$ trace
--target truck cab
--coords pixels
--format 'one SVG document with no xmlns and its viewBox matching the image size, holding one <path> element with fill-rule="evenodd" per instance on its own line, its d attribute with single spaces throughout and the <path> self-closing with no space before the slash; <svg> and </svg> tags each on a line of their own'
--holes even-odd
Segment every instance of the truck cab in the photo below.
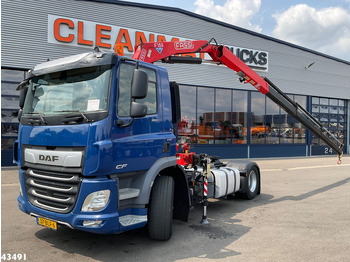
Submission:
<svg viewBox="0 0 350 262">
<path fill-rule="evenodd" d="M 47 62 L 36 66 L 29 72 L 29 78 L 20 84 L 21 93 L 20 106 L 20 124 L 18 141 L 14 143 L 14 159 L 19 166 L 20 194 L 18 198 L 18 206 L 24 212 L 38 218 L 36 223 L 56 229 L 58 225 L 65 225 L 72 228 L 97 233 L 116 233 L 143 226 L 147 223 L 147 212 L 152 186 L 157 176 L 162 173 L 171 174 L 177 162 L 175 155 L 176 139 L 172 127 L 172 110 L 168 74 L 164 68 L 122 57 L 114 53 L 92 52 Z"/>
</svg>

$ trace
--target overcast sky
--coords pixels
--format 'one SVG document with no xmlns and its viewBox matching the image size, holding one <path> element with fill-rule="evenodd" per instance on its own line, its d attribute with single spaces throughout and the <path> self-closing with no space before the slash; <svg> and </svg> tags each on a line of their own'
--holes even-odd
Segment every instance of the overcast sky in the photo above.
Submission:
<svg viewBox="0 0 350 262">
<path fill-rule="evenodd" d="M 333 56 L 350 61 L 350 0 L 141 0 L 132 2 L 136 2 L 176 7 L 219 20 L 237 26 L 254 31 L 283 40 Z"/>
</svg>

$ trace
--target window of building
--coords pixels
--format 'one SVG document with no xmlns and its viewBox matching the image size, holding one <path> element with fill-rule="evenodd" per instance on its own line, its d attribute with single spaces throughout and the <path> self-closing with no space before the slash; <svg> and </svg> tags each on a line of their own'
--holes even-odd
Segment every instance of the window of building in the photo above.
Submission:
<svg viewBox="0 0 350 262">
<path fill-rule="evenodd" d="M 258 92 L 251 92 L 251 128 L 250 132 L 251 144 L 264 144 L 265 142 L 265 132 L 266 134 L 265 127 L 265 97 L 262 93 Z"/>
<path fill-rule="evenodd" d="M 281 130 L 281 121 L 283 121 L 286 116 L 284 113 L 281 117 L 280 114 L 280 109 L 278 105 L 270 99 L 266 97 L 266 114 L 265 118 L 266 142 L 268 144 L 279 144 L 279 138 L 282 133 L 285 137 L 289 135 L 289 130 L 288 128 L 284 129 Z"/>
<path fill-rule="evenodd" d="M 1 93 L 2 95 L 19 96 L 19 91 L 16 90 L 17 87 L 20 82 L 8 82 L 2 81 L 1 86 Z"/>
<path fill-rule="evenodd" d="M 247 91 L 243 91 L 233 90 L 232 93 L 232 135 L 233 143 L 236 144 L 246 144 L 247 142 L 247 123 L 248 119 L 247 115 L 248 105 L 248 93 Z"/>
<path fill-rule="evenodd" d="M 18 135 L 18 128 L 19 124 L 17 119 L 19 107 L 18 103 L 19 97 L 19 93 L 16 89 L 19 83 L 23 80 L 25 76 L 25 72 L 21 70 L 1 69 L 1 117 L 1 141 L 2 139 L 1 148 L 3 150 L 7 150 L 11 151 L 13 147 L 13 142 L 17 139 Z M 2 163 L 2 165 L 10 165 L 13 163 Z"/>
<path fill-rule="evenodd" d="M 346 102 L 345 100 L 339 100 L 338 113 L 338 121 L 337 123 L 333 123 L 334 125 L 337 124 L 337 126 L 336 137 L 343 143 L 345 143 L 346 135 L 347 132 L 346 127 L 346 116 L 345 112 L 347 111 Z"/>
<path fill-rule="evenodd" d="M 25 75 L 25 71 L 20 70 L 6 69 L 1 69 L 1 80 L 4 81 L 8 82 L 19 83 L 24 79 Z"/>
<path fill-rule="evenodd" d="M 2 109 L 1 112 L 1 122 L 4 123 L 18 123 L 18 109 Z"/>
<path fill-rule="evenodd" d="M 295 120 L 293 128 L 294 138 L 294 143 L 299 144 L 305 144 L 306 142 L 306 129 L 304 125 L 303 125 L 299 122 Z M 294 101 L 300 105 L 305 109 L 306 109 L 307 103 L 307 97 L 305 96 L 298 95 L 294 95 Z"/>
<path fill-rule="evenodd" d="M 18 135 L 18 124 L 5 123 L 4 125 L 2 122 L 1 128 L 1 132 L 2 138 L 6 138 L 17 137 Z"/>
<path fill-rule="evenodd" d="M 262 94 L 255 92 L 251 92 L 251 144 L 281 144 L 306 143 L 306 128 L 299 122 L 267 97 L 265 98 Z M 290 99 L 296 102 L 304 108 L 306 108 L 307 97 L 298 95 L 288 95 Z M 319 104 L 313 106 L 313 115 L 319 114 Z"/>
<path fill-rule="evenodd" d="M 220 135 L 220 128 L 219 124 L 215 122 L 214 111 L 214 93 L 215 89 L 212 88 L 198 87 L 197 104 L 197 143 L 202 144 L 214 144 L 215 137 Z"/>
<path fill-rule="evenodd" d="M 280 143 L 283 144 L 293 144 L 294 142 L 294 124 L 296 121 L 293 117 L 286 112 L 283 108 L 280 108 Z"/>
<path fill-rule="evenodd" d="M 330 138 L 334 137 L 343 143 L 344 143 L 345 139 L 346 129 L 345 120 L 346 104 L 345 100 L 314 97 L 312 99 L 312 112 L 313 116 L 319 120 L 323 126 L 329 130 L 332 135 L 330 135 Z M 327 145 L 323 141 L 314 135 L 312 135 L 312 145 Z"/>
<path fill-rule="evenodd" d="M 180 90 L 181 112 L 181 121 L 178 125 L 178 140 L 180 144 L 185 142 L 190 143 L 196 141 L 196 125 L 197 127 L 196 118 L 196 87 L 190 86 L 180 85 Z"/>
<path fill-rule="evenodd" d="M 216 129 L 215 134 L 215 144 L 232 144 L 232 138 L 233 132 L 236 137 L 239 127 L 232 124 L 233 119 L 232 110 L 232 90 L 222 89 L 216 89 L 215 102 L 215 125 Z"/>
<path fill-rule="evenodd" d="M 218 88 L 211 88 L 180 85 L 181 113 L 181 121 L 178 125 L 178 139 L 179 143 L 188 142 L 203 144 L 247 144 L 247 133 L 248 91 L 233 90 Z"/>
</svg>

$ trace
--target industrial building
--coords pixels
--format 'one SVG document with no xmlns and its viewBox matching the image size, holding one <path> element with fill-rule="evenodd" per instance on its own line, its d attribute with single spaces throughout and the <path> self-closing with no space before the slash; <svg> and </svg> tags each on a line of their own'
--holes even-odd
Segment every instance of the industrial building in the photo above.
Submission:
<svg viewBox="0 0 350 262">
<path fill-rule="evenodd" d="M 17 117 L 19 94 L 16 90 L 17 85 L 25 78 L 29 69 L 39 63 L 58 58 L 90 51 L 96 46 L 105 51 L 112 51 L 115 44 L 123 44 L 126 56 L 132 56 L 134 46 L 142 42 L 188 40 L 209 40 L 213 38 L 220 44 L 224 44 L 236 55 L 259 74 L 268 78 L 292 99 L 307 109 L 330 130 L 332 134 L 345 144 L 344 152 L 349 153 L 349 138 L 350 62 L 292 44 L 190 12 L 176 8 L 112 0 L 62 0 L 58 1 L 46 0 L 27 1 L 19 0 L 3 0 L 1 4 L 2 20 L 1 51 L 1 114 L 2 166 L 12 165 L 12 145 L 17 138 L 19 125 Z M 209 64 L 193 65 L 162 65 L 167 68 L 171 81 L 176 81 L 180 86 L 182 120 L 178 127 L 179 141 L 191 141 L 193 150 L 198 153 L 204 152 L 224 158 L 247 158 L 309 156 L 335 154 L 332 150 L 271 101 L 251 86 L 239 82 L 236 75 L 226 67 Z"/>
</svg>

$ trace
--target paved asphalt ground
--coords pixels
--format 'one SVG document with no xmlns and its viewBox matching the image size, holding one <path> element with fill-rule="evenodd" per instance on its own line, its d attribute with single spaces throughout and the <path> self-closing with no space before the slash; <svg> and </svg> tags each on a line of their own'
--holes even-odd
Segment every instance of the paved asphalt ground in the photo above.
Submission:
<svg viewBox="0 0 350 262">
<path fill-rule="evenodd" d="M 3 169 L 1 176 L 1 254 L 26 254 L 27 261 L 143 261 L 240 261 L 350 261 L 350 156 L 345 156 L 341 166 L 336 165 L 337 157 L 303 158 L 263 160 L 256 161 L 260 166 L 262 173 L 262 194 L 253 200 L 227 199 L 209 201 L 208 218 L 211 224 L 204 226 L 200 225 L 202 208 L 198 206 L 191 212 L 189 222 L 174 221 L 173 237 L 167 242 L 150 241 L 145 229 L 131 231 L 118 235 L 96 235 L 60 227 L 57 232 L 37 225 L 35 219 L 23 213 L 18 209 L 16 200 L 19 190 L 16 169 Z"/>
</svg>

